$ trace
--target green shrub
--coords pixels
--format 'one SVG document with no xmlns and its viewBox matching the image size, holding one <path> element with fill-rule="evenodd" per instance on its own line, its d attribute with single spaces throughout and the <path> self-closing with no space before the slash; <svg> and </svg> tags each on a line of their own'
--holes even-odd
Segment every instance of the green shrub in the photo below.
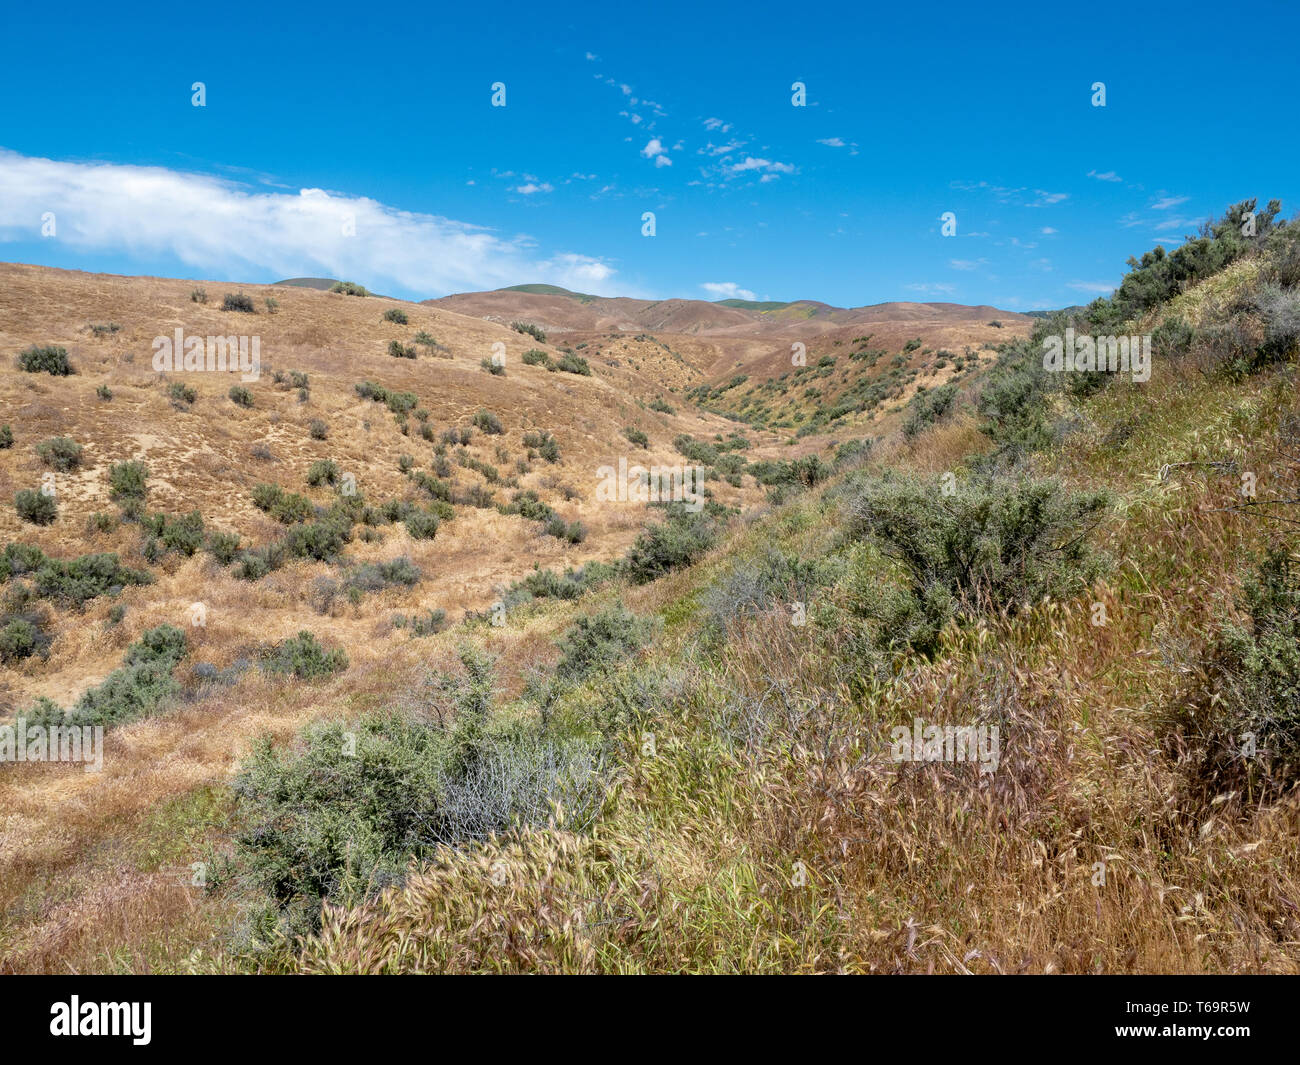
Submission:
<svg viewBox="0 0 1300 1065">
<path fill-rule="evenodd" d="M 642 448 L 649 448 L 649 437 L 642 431 L 633 427 L 625 427 L 622 434 L 633 444 Z"/>
<path fill-rule="evenodd" d="M 383 320 L 402 325 L 408 325 L 408 317 L 404 310 L 397 308 L 390 308 L 383 313 Z"/>
<path fill-rule="evenodd" d="M 558 804 L 577 824 L 591 820 L 603 802 L 606 783 L 591 742 L 557 737 L 539 729 L 491 722 L 494 676 L 491 659 L 469 646 L 461 650 L 462 675 L 435 674 L 423 694 L 437 707 L 437 718 L 374 714 L 352 723 L 334 722 L 311 725 L 294 751 L 278 752 L 269 740 L 259 743 L 234 783 L 242 814 L 237 843 L 235 872 L 265 893 L 270 906 L 254 923 L 260 934 L 278 926 L 292 935 L 318 930 L 323 902 L 352 905 L 379 889 L 401 883 L 411 860 L 432 857 L 440 845 L 461 846 L 517 826 L 546 825 Z"/>
<path fill-rule="evenodd" d="M 171 674 L 187 652 L 186 637 L 182 631 L 170 625 L 163 625 L 146 632 L 129 648 L 122 667 L 112 672 L 100 685 L 85 692 L 67 712 L 47 699 L 25 713 L 32 724 L 84 726 L 91 725 L 111 726 L 140 718 L 158 712 L 179 694 L 180 686 Z"/>
<path fill-rule="evenodd" d="M 474 426 L 487 435 L 501 435 L 504 431 L 501 421 L 495 414 L 481 409 L 474 416 L 472 420 Z"/>
<path fill-rule="evenodd" d="M 1003 347 L 1001 357 L 988 375 L 976 402 L 977 411 L 985 419 L 979 429 L 997 445 L 995 456 L 1015 456 L 1044 447 L 1052 441 L 1049 399 L 1057 387 L 1051 374 L 1042 368 L 1041 338 L 1052 332 L 1056 323 L 1035 328 L 1033 337 Z"/>
<path fill-rule="evenodd" d="M 404 524 L 409 535 L 414 539 L 425 540 L 434 538 L 440 525 L 439 519 L 432 513 L 422 510 L 415 510 L 406 517 Z"/>
<path fill-rule="evenodd" d="M 413 346 L 408 346 L 397 340 L 390 341 L 388 351 L 390 356 L 397 358 L 410 359 L 418 358 L 416 350 Z"/>
<path fill-rule="evenodd" d="M 113 391 L 106 385 L 102 384 L 97 387 L 96 393 L 99 398 L 110 402 L 113 398 Z"/>
<path fill-rule="evenodd" d="M 251 498 L 254 505 L 258 509 L 268 513 L 283 499 L 284 491 L 280 486 L 267 483 L 260 483 L 255 485 L 251 493 Z"/>
<path fill-rule="evenodd" d="M 267 649 L 262 654 L 260 665 L 265 672 L 276 674 L 288 674 L 300 679 L 311 680 L 345 670 L 348 666 L 348 657 L 342 649 L 326 650 L 310 631 L 302 630 L 297 635 Z"/>
<path fill-rule="evenodd" d="M 538 342 L 546 343 L 546 334 L 540 327 L 533 324 L 516 321 L 511 323 L 511 327 L 517 332 L 524 334 L 533 336 Z"/>
<path fill-rule="evenodd" d="M 952 495 L 945 495 L 938 481 L 891 473 L 863 480 L 848 490 L 846 507 L 850 537 L 873 539 L 901 569 L 902 585 L 881 593 L 875 586 L 860 605 L 864 615 L 877 621 L 883 643 L 906 645 L 929 655 L 937 648 L 940 632 L 950 620 L 991 612 L 1020 610 L 1046 598 L 1063 599 L 1082 591 L 1100 574 L 1104 564 L 1087 539 L 1109 504 L 1105 494 L 1068 491 L 1055 481 L 994 477 L 960 481 Z"/>
<path fill-rule="evenodd" d="M 316 418 L 309 423 L 309 433 L 312 439 L 323 441 L 327 439 L 328 435 L 328 425 L 322 419 Z"/>
<path fill-rule="evenodd" d="M 35 373 L 43 372 L 56 376 L 67 376 L 73 372 L 66 349 L 58 346 L 32 346 L 20 353 L 18 360 L 20 368 L 26 372 Z"/>
<path fill-rule="evenodd" d="M 254 314 L 256 311 L 253 299 L 244 292 L 234 294 L 225 294 L 221 310 Z"/>
<path fill-rule="evenodd" d="M 7 449 L 13 446 L 14 438 L 11 427 L 8 424 L 0 425 L 0 450 Z"/>
<path fill-rule="evenodd" d="M 514 493 L 510 504 L 498 507 L 502 514 L 517 514 L 529 520 L 544 522 L 548 522 L 557 516 L 549 505 L 542 501 L 536 492 L 532 490 L 522 490 Z"/>
<path fill-rule="evenodd" d="M 507 607 L 513 607 L 529 601 L 534 598 L 553 598 L 563 600 L 574 600 L 613 577 L 616 573 L 616 567 L 598 562 L 590 562 L 577 571 L 568 568 L 562 575 L 550 569 L 536 569 L 522 581 L 512 584 L 504 598 Z"/>
<path fill-rule="evenodd" d="M 337 556 L 351 539 L 351 528 L 347 521 L 339 514 L 332 514 L 315 521 L 294 526 L 285 541 L 285 549 L 292 557 L 309 558 L 319 561 L 330 561 Z"/>
<path fill-rule="evenodd" d="M 250 581 L 259 580 L 282 565 L 288 553 L 282 544 L 270 544 L 259 548 L 250 549 L 239 554 L 236 559 L 235 576 L 239 579 Z"/>
<path fill-rule="evenodd" d="M 57 471 L 66 472 L 74 470 L 80 466 L 83 452 L 83 447 L 67 437 L 54 437 L 39 443 L 36 449 L 39 456 L 45 465 Z"/>
<path fill-rule="evenodd" d="M 196 390 L 179 382 L 170 382 L 167 388 L 167 394 L 176 406 L 185 406 L 192 405 L 198 396 Z"/>
<path fill-rule="evenodd" d="M 265 297 L 265 303 L 268 314 L 277 314 L 280 306 L 278 299 L 272 297 Z"/>
<path fill-rule="evenodd" d="M 340 472 L 336 464 L 330 459 L 316 460 L 309 466 L 306 481 L 309 486 L 318 487 L 325 484 L 336 485 L 340 479 Z"/>
<path fill-rule="evenodd" d="M 17 662 L 32 655 L 36 651 L 40 638 L 40 632 L 32 622 L 23 618 L 12 618 L 0 626 L 0 662 Z"/>
<path fill-rule="evenodd" d="M 1196 330 L 1184 319 L 1176 315 L 1165 318 L 1152 332 L 1152 345 L 1153 355 L 1165 359 L 1186 355 L 1196 336 Z"/>
<path fill-rule="evenodd" d="M 586 359 L 571 353 L 565 353 L 555 365 L 559 371 L 586 376 L 591 376 L 592 372 Z"/>
<path fill-rule="evenodd" d="M 36 490 L 22 489 L 17 492 L 14 498 L 15 508 L 20 518 L 33 524 L 48 525 L 57 519 L 57 505 L 53 497 Z"/>
<path fill-rule="evenodd" d="M 366 563 L 356 568 L 348 577 L 344 585 L 345 591 L 355 589 L 360 592 L 371 592 L 380 591 L 391 586 L 412 587 L 422 579 L 422 572 L 404 555 L 385 562 Z"/>
<path fill-rule="evenodd" d="M 452 500 L 451 486 L 440 479 L 421 472 L 417 472 L 412 475 L 412 482 L 419 488 L 426 492 L 431 498 L 448 502 Z"/>
<path fill-rule="evenodd" d="M 950 384 L 946 384 L 934 389 L 917 393 L 908 404 L 908 412 L 902 428 L 905 438 L 913 439 L 925 429 L 935 424 L 951 412 L 955 405 L 958 395 L 957 386 Z"/>
<path fill-rule="evenodd" d="M 504 363 L 493 359 L 483 358 L 480 363 L 481 368 L 487 372 L 495 376 L 505 376 L 506 372 Z"/>
<path fill-rule="evenodd" d="M 253 397 L 251 391 L 245 387 L 241 386 L 232 386 L 228 393 L 229 398 L 238 406 L 245 408 L 252 408 L 254 404 Z"/>
<path fill-rule="evenodd" d="M 655 631 L 652 619 L 639 618 L 619 602 L 595 614 L 579 617 L 559 641 L 562 657 L 556 668 L 556 676 L 566 680 L 580 680 L 593 673 L 613 668 L 628 655 L 648 642 Z"/>
<path fill-rule="evenodd" d="M 163 553 L 174 551 L 188 557 L 194 555 L 203 544 L 204 523 L 200 512 L 196 510 L 179 517 L 171 517 L 161 514 L 154 515 L 143 522 L 146 538 L 144 552 L 147 559 L 155 562 Z"/>
<path fill-rule="evenodd" d="M 240 538 L 238 534 L 221 530 L 213 530 L 208 534 L 207 543 L 207 549 L 218 563 L 222 565 L 229 565 L 234 561 L 238 553 L 240 544 Z"/>
<path fill-rule="evenodd" d="M 205 290 L 197 288 L 192 291 L 190 297 L 193 302 L 202 304 L 206 304 L 208 298 Z"/>
<path fill-rule="evenodd" d="M 1171 713 L 1184 749 L 1178 752 L 1210 795 L 1254 782 L 1267 782 L 1284 789 L 1300 780 L 1300 567 L 1284 545 L 1270 549 L 1245 581 L 1236 605 L 1244 620 L 1227 621 L 1206 655 L 1207 687 Z"/>
<path fill-rule="evenodd" d="M 353 282 L 343 281 L 338 281 L 328 290 L 332 293 L 340 293 L 353 296 L 365 297 L 370 295 L 365 287 Z"/>
<path fill-rule="evenodd" d="M 48 559 L 38 546 L 11 541 L 0 555 L 0 583 L 4 583 L 12 577 L 35 572 Z"/>
<path fill-rule="evenodd" d="M 629 550 L 627 557 L 628 572 L 634 583 L 648 583 L 675 569 L 693 562 L 713 545 L 718 533 L 716 522 L 705 512 L 690 512 L 680 505 L 669 507 L 668 515 L 664 521 L 642 532 Z"/>
<path fill-rule="evenodd" d="M 42 558 L 35 572 L 35 589 L 42 597 L 79 607 L 89 600 L 105 594 L 115 594 L 121 588 L 128 585 L 143 585 L 153 582 L 148 571 L 134 570 L 123 566 L 115 553 L 98 553 L 85 555 L 66 560 Z"/>
<path fill-rule="evenodd" d="M 529 349 L 523 353 L 521 357 L 524 364 L 529 365 L 538 365 L 549 366 L 551 362 L 548 353 L 540 349 Z"/>
<path fill-rule="evenodd" d="M 658 397 L 649 404 L 650 409 L 659 412 L 671 415 L 675 413 L 675 409 L 664 400 L 663 397 Z"/>
</svg>

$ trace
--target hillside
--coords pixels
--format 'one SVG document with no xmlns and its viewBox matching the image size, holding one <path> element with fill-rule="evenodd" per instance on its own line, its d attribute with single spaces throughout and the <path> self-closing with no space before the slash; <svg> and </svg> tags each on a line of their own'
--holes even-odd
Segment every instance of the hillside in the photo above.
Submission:
<svg viewBox="0 0 1300 1065">
<path fill-rule="evenodd" d="M 4 971 L 265 972 L 1295 973 L 1300 970 L 1299 892 L 1300 490 L 1300 224 L 1262 210 L 1256 236 L 1241 236 L 1246 201 L 1176 252 L 1143 255 L 1111 298 L 1037 320 L 948 305 L 899 305 L 822 333 L 801 375 L 776 356 L 788 322 L 754 326 L 755 315 L 841 311 L 705 306 L 746 317 L 753 334 L 560 329 L 520 309 L 572 296 L 528 290 L 417 304 L 288 286 L 236 286 L 0 265 L 0 424 L 0 627 L 2 715 L 105 727 L 103 766 L 0 765 Z M 260 337 L 261 376 L 154 370 L 151 347 L 175 331 Z M 607 494 L 599 467 L 620 462 L 704 470 L 698 508 Z M 1043 367 L 1052 337 L 1149 336 L 1152 373 Z"/>
<path fill-rule="evenodd" d="M 685 388 L 701 407 L 759 428 L 808 432 L 863 432 L 877 414 L 900 408 L 916 393 L 918 385 L 931 388 L 961 377 L 992 356 L 997 345 L 1027 333 L 1034 319 L 984 306 L 971 307 L 947 303 L 891 303 L 848 309 L 808 300 L 785 302 L 604 299 L 543 285 L 526 285 L 488 292 L 461 294 L 425 302 L 493 322 L 535 325 L 561 347 L 608 361 L 626 362 L 670 389 Z"/>
</svg>

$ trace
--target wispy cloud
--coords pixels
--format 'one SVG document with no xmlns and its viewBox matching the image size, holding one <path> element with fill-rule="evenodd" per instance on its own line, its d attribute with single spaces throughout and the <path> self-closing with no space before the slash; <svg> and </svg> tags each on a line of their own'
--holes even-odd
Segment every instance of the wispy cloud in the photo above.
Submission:
<svg viewBox="0 0 1300 1065">
<path fill-rule="evenodd" d="M 854 142 L 849 142 L 838 136 L 820 139 L 816 143 L 833 148 L 848 148 L 851 155 L 858 155 L 858 144 Z"/>
<path fill-rule="evenodd" d="M 1187 202 L 1190 200 L 1190 196 L 1162 196 L 1154 201 L 1151 205 L 1151 209 L 1160 211 L 1167 210 Z"/>
<path fill-rule="evenodd" d="M 1069 283 L 1067 287 L 1077 291 L 1102 295 L 1108 295 L 1115 290 L 1116 286 L 1114 283 L 1106 282 L 1095 282 L 1075 281 Z"/>
<path fill-rule="evenodd" d="M 1088 172 L 1088 176 L 1100 181 L 1121 183 L 1123 179 L 1113 171 L 1099 172 L 1094 169 Z"/>
<path fill-rule="evenodd" d="M 422 297 L 515 284 L 523 277 L 607 295 L 634 293 L 615 280 L 616 268 L 601 258 L 568 251 L 541 256 L 526 237 L 505 238 L 486 228 L 440 216 L 402 210 L 370 199 L 316 189 L 273 193 L 231 181 L 157 167 L 52 161 L 0 150 L 0 242 L 37 239 L 42 213 L 55 212 L 58 242 L 84 253 L 112 253 L 145 263 L 158 256 L 172 256 L 202 277 L 268 281 L 291 276 L 333 276 L 356 280 L 376 290 Z"/>
</svg>

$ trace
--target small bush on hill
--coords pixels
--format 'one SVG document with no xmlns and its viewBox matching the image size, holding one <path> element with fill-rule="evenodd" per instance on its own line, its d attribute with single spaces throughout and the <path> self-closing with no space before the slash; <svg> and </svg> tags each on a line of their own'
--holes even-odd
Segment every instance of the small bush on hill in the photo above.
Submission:
<svg viewBox="0 0 1300 1065">
<path fill-rule="evenodd" d="M 874 539 L 902 571 L 903 585 L 880 595 L 873 594 L 861 605 L 865 615 L 879 622 L 882 642 L 909 646 L 928 655 L 936 649 L 940 632 L 950 620 L 987 611 L 1019 610 L 1046 598 L 1063 599 L 1082 591 L 1101 573 L 1102 561 L 1089 544 L 1088 534 L 1100 520 L 1109 502 L 1104 494 L 1066 491 L 1058 482 L 989 478 L 960 482 L 954 495 L 945 496 L 935 481 L 920 477 L 889 474 L 866 479 L 849 489 L 846 507 L 850 537 Z"/>
<path fill-rule="evenodd" d="M 33 489 L 22 489 L 15 494 L 14 501 L 17 514 L 22 519 L 35 525 L 50 525 L 57 519 L 57 505 L 53 497 Z"/>
<path fill-rule="evenodd" d="M 546 333 L 539 327 L 531 323 L 520 322 L 516 321 L 511 323 L 513 329 L 519 333 L 533 336 L 536 340 L 542 343 L 546 343 Z"/>
<path fill-rule="evenodd" d="M 54 437 L 39 443 L 36 450 L 44 465 L 61 472 L 68 472 L 80 467 L 83 450 L 82 446 L 67 437 Z"/>
<path fill-rule="evenodd" d="M 265 672 L 276 674 L 288 674 L 300 679 L 311 680 L 347 669 L 348 663 L 347 655 L 342 649 L 326 650 L 308 630 L 301 630 L 296 637 L 289 638 L 263 652 L 260 665 Z"/>
<path fill-rule="evenodd" d="M 597 671 L 613 668 L 628 655 L 648 642 L 656 629 L 653 620 L 638 617 L 619 602 L 595 614 L 579 617 L 559 641 L 562 657 L 556 668 L 556 676 L 566 680 L 580 680 Z"/>
<path fill-rule="evenodd" d="M 672 505 L 664 521 L 642 532 L 629 550 L 627 557 L 628 573 L 635 583 L 648 583 L 675 569 L 693 562 L 713 546 L 718 534 L 717 523 L 705 512 L 690 512 L 680 505 Z"/>
<path fill-rule="evenodd" d="M 20 353 L 18 360 L 20 368 L 26 372 L 35 373 L 43 372 L 56 376 L 67 376 L 73 372 L 65 348 L 57 346 L 32 346 Z"/>
</svg>

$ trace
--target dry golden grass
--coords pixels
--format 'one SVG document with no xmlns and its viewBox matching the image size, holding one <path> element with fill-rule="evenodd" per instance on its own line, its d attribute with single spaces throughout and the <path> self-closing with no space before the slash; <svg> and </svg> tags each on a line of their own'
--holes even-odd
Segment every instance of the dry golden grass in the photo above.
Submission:
<svg viewBox="0 0 1300 1065">
<path fill-rule="evenodd" d="M 676 626 L 655 649 L 655 664 L 669 668 L 675 693 L 655 715 L 656 756 L 640 755 L 641 736 L 629 733 L 618 805 L 590 836 L 573 836 L 560 825 L 441 856 L 414 873 L 407 885 L 350 911 L 329 911 L 321 936 L 263 959 L 267 968 L 313 972 L 508 971 L 586 972 L 1300 973 L 1300 798 L 1295 795 L 1202 794 L 1189 779 L 1165 712 L 1199 691 L 1201 654 L 1227 614 L 1242 570 L 1277 529 L 1222 508 L 1236 498 L 1237 477 L 1186 467 L 1161 480 L 1164 463 L 1235 459 L 1279 495 L 1300 495 L 1300 469 L 1285 460 L 1287 421 L 1300 414 L 1290 368 L 1234 386 L 1191 375 L 1165 374 L 1141 390 L 1115 385 L 1085 406 L 1083 424 L 1060 451 L 1039 456 L 1040 471 L 1118 493 L 1118 512 L 1097 536 L 1115 565 L 1087 596 L 953 631 L 935 661 L 908 660 L 894 680 L 859 690 L 848 632 L 794 628 L 777 610 L 738 627 L 705 663 Z M 813 498 L 773 511 L 704 563 L 640 592 L 636 608 L 686 613 L 725 556 L 775 542 L 799 557 L 816 557 L 833 537 L 823 501 Z M 997 723 L 1003 740 L 999 770 L 987 778 L 971 764 L 895 764 L 888 755 L 889 728 L 918 718 L 937 724 Z M 887 443 L 874 460 L 941 471 L 971 442 L 971 427 L 959 419 L 908 447 Z M 1093 603 L 1106 606 L 1106 625 L 1094 624 Z"/>
<path fill-rule="evenodd" d="M 108 951 L 154 933 L 149 921 L 179 914 L 175 882 L 144 874 L 132 885 L 120 852 L 139 836 L 151 810 L 227 779 L 254 736 L 266 732 L 285 740 L 313 718 L 379 703 L 417 672 L 454 634 L 414 642 L 391 625 L 392 614 L 444 608 L 450 621 L 487 606 L 534 566 L 561 568 L 621 555 L 647 520 L 643 505 L 596 502 L 597 467 L 626 455 L 631 463 L 678 465 L 673 437 L 731 432 L 733 423 L 679 405 L 671 417 L 636 405 L 663 392 L 658 381 L 593 361 L 593 377 L 548 372 L 518 360 L 536 341 L 504 327 L 430 307 L 300 289 L 88 274 L 5 264 L 0 267 L 0 421 L 12 425 L 16 444 L 0 453 L 0 542 L 33 542 L 54 558 L 115 550 L 129 566 L 144 567 L 136 525 L 95 533 L 86 524 L 94 512 L 117 513 L 107 491 L 110 464 L 140 458 L 149 467 L 149 512 L 201 512 L 208 527 L 238 532 L 246 544 L 264 544 L 284 530 L 250 503 L 252 485 L 268 480 L 327 504 L 332 492 L 305 486 L 312 461 L 331 457 L 371 502 L 419 497 L 397 467 L 402 452 L 428 472 L 434 447 L 416 435 L 403 436 L 385 406 L 357 397 L 353 385 L 365 379 L 418 394 L 436 431 L 464 424 L 481 408 L 497 413 L 507 430 L 501 437 L 476 434 L 468 453 L 510 476 L 528 430 L 553 432 L 562 452 L 558 464 L 535 460 L 519 486 L 534 489 L 568 521 L 581 520 L 590 534 L 582 545 L 565 544 L 518 517 L 462 506 L 432 541 L 413 541 L 400 525 L 383 527 L 383 543 L 352 542 L 345 554 L 356 563 L 407 555 L 424 573 L 418 586 L 368 594 L 357 606 L 341 602 L 322 615 L 310 605 L 311 582 L 338 569 L 323 563 L 294 562 L 255 583 L 239 581 L 204 552 L 187 559 L 174 555 L 151 567 L 156 582 L 122 592 L 126 621 L 111 625 L 107 599 L 93 600 L 80 612 L 57 609 L 50 657 L 0 669 L 0 710 L 12 713 L 42 695 L 67 704 L 118 666 L 127 645 L 146 629 L 166 622 L 185 627 L 192 648 L 181 671 L 200 661 L 224 667 L 304 628 L 348 652 L 352 666 L 340 679 L 304 691 L 283 688 L 255 676 L 169 715 L 111 730 L 102 774 L 63 767 L 4 766 L 0 771 L 0 900 L 7 912 L 0 940 L 5 967 L 28 969 L 94 968 Z M 151 366 L 153 338 L 181 326 L 188 335 L 260 335 L 262 365 L 251 411 L 226 397 L 238 374 L 156 373 Z M 53 435 L 68 435 L 85 447 L 81 469 L 57 476 L 59 519 L 49 528 L 24 524 L 12 509 L 13 492 L 41 483 L 35 444 Z M 77 373 L 65 378 L 19 372 L 14 356 L 33 343 L 66 346 Z M 389 340 L 408 342 L 422 329 L 450 350 L 405 361 L 387 354 Z M 141 915 L 124 943 L 125 916 L 90 925 L 77 915 L 118 906 Z M 544 637 L 518 633 L 521 664 L 556 654 Z M 192 409 L 177 409 L 166 395 L 166 380 L 180 381 L 199 392 Z M 240 290 L 254 298 L 256 315 L 220 311 L 223 294 Z M 487 375 L 479 365 L 497 342 L 506 344 L 507 376 Z M 273 371 L 308 373 L 310 398 L 272 382 Z M 621 433 L 631 423 L 649 433 L 651 448 L 634 450 Z M 758 491 L 713 484 L 723 501 L 754 500 Z M 773 437 L 753 433 L 756 454 L 782 454 Z M 484 481 L 480 474 L 455 465 L 454 481 L 463 487 Z M 313 440 L 307 424 L 316 417 L 329 423 L 328 440 Z M 121 330 L 98 339 L 86 327 L 115 321 Z M 392 306 L 404 307 L 408 326 L 381 319 Z M 205 627 L 189 624 L 194 602 L 207 606 Z M 208 304 L 190 301 L 195 286 L 206 289 Z M 95 396 L 101 383 L 112 388 L 111 401 Z M 270 448 L 271 461 L 253 456 L 259 446 Z"/>
</svg>

